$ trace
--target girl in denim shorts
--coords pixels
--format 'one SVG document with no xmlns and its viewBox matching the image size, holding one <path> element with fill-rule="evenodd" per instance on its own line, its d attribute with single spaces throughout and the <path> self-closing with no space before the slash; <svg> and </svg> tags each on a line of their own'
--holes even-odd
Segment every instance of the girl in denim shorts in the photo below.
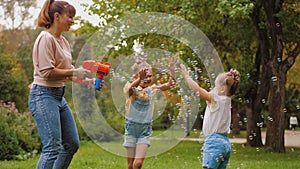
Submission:
<svg viewBox="0 0 300 169">
<path fill-rule="evenodd" d="M 147 150 L 150 145 L 150 137 L 152 133 L 152 117 L 154 106 L 151 100 L 153 94 L 157 91 L 164 91 L 170 89 L 174 85 L 175 81 L 175 61 L 173 56 L 170 61 L 170 78 L 169 82 L 163 84 L 158 86 L 156 84 L 152 84 L 152 69 L 150 65 L 144 61 L 136 63 L 132 66 L 132 69 L 135 74 L 134 77 L 134 81 L 126 84 L 124 88 L 124 92 L 126 96 L 126 102 L 125 107 L 126 111 L 125 118 L 126 116 L 125 132 L 124 143 L 123 145 L 126 149 L 127 153 L 128 165 L 128 169 L 141 169 Z"/>
<path fill-rule="evenodd" d="M 180 67 L 181 67 L 180 71 L 185 80 L 186 84 L 193 90 L 199 93 L 201 98 L 206 100 L 207 106 L 205 112 L 203 126 L 202 131 L 204 135 L 205 139 L 203 149 L 203 156 L 202 167 L 208 169 L 225 169 L 229 161 L 231 150 L 231 144 L 227 136 L 230 132 L 231 112 L 231 97 L 235 92 L 239 84 L 239 79 L 240 75 L 238 71 L 232 69 L 228 72 L 219 74 L 215 81 L 215 87 L 209 92 L 199 86 L 196 82 L 191 79 L 185 66 L 181 64 Z"/>
</svg>

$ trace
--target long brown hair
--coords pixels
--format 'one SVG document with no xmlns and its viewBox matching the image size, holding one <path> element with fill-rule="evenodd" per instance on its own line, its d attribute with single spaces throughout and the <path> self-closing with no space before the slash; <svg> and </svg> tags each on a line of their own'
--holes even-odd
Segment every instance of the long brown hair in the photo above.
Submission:
<svg viewBox="0 0 300 169">
<path fill-rule="evenodd" d="M 76 9 L 71 5 L 67 2 L 63 1 L 47 0 L 46 0 L 39 14 L 37 21 L 37 25 L 40 27 L 50 28 L 53 23 L 54 19 L 54 15 L 57 11 L 60 14 L 68 13 L 69 15 L 74 17 L 76 13 Z"/>
</svg>

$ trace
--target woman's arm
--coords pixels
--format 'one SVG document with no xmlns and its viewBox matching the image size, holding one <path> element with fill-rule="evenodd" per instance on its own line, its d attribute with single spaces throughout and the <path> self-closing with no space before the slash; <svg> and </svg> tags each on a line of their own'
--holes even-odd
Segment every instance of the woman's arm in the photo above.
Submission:
<svg viewBox="0 0 300 169">
<path fill-rule="evenodd" d="M 185 81 L 189 88 L 196 92 L 198 92 L 200 96 L 200 98 L 204 99 L 210 103 L 211 103 L 212 97 L 211 93 L 208 92 L 208 91 L 201 87 L 190 77 L 186 68 L 182 63 L 180 66 L 180 71 Z"/>
<path fill-rule="evenodd" d="M 83 79 L 84 78 L 91 75 L 91 72 L 88 70 L 81 67 L 80 68 L 74 69 L 65 69 L 53 68 L 49 73 L 48 78 L 52 78 L 69 77 L 73 76 L 78 77 Z"/>
</svg>

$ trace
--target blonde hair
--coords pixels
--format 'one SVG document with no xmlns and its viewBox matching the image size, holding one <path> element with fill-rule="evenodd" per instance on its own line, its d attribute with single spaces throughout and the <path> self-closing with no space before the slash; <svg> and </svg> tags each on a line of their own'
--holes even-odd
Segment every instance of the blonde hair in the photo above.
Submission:
<svg viewBox="0 0 300 169">
<path fill-rule="evenodd" d="M 229 95 L 232 96 L 236 91 L 239 85 L 240 79 L 240 75 L 239 71 L 235 70 L 236 69 L 232 69 L 228 72 L 219 74 L 216 79 L 215 81 L 216 87 L 219 90 L 221 86 L 225 86 L 227 89 Z"/>
<path fill-rule="evenodd" d="M 47 0 L 46 0 L 39 14 L 37 21 L 37 25 L 40 27 L 50 28 L 54 21 L 54 15 L 57 11 L 60 14 L 68 13 L 69 15 L 74 17 L 76 13 L 76 9 L 71 5 L 67 2 L 63 1 Z"/>
<path fill-rule="evenodd" d="M 153 68 L 145 61 L 141 61 L 143 62 L 136 62 L 131 68 L 134 73 L 134 74 L 138 74 L 141 70 L 146 68 L 150 70 Z"/>
</svg>

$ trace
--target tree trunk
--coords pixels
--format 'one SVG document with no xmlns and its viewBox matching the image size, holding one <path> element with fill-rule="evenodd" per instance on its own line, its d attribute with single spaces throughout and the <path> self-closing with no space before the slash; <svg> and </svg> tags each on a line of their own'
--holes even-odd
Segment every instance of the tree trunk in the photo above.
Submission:
<svg viewBox="0 0 300 169">
<path fill-rule="evenodd" d="M 232 102 L 233 107 L 232 105 L 232 133 L 235 135 L 239 135 L 240 133 L 240 112 L 239 114 L 237 104 L 233 103 Z"/>
<path fill-rule="evenodd" d="M 279 153 L 285 153 L 284 138 L 285 114 L 286 110 L 285 105 L 285 91 L 286 75 L 281 69 L 277 69 L 275 68 L 277 63 L 273 63 L 272 66 L 272 70 L 275 70 L 276 76 L 275 75 L 271 77 L 272 81 L 270 88 L 269 112 L 267 127 L 266 143 L 265 145 L 266 147 L 270 147 L 275 151 Z"/>
<path fill-rule="evenodd" d="M 263 145 L 262 143 L 261 132 L 260 128 L 257 126 L 256 121 L 258 121 L 258 114 L 253 112 L 251 108 L 247 107 L 246 109 L 247 121 L 247 145 L 249 145 L 253 147 L 262 147 Z"/>
<path fill-rule="evenodd" d="M 269 115 L 268 117 L 266 141 L 266 147 L 271 147 L 275 151 L 281 153 L 285 153 L 284 138 L 285 119 L 286 107 L 285 109 L 286 93 L 285 86 L 287 78 L 287 74 L 288 70 L 292 67 L 295 62 L 296 58 L 300 52 L 300 43 L 297 43 L 297 45 L 291 53 L 283 62 L 279 62 L 274 59 L 271 63 L 270 61 L 272 74 L 270 81 L 272 81 L 270 87 Z M 280 46 L 278 46 L 273 50 L 281 50 Z"/>
<path fill-rule="evenodd" d="M 285 105 L 285 88 L 287 72 L 282 70 L 283 63 L 280 61 L 283 55 L 282 28 L 281 24 L 279 20 L 276 16 L 277 12 L 278 14 L 282 8 L 282 0 L 280 3 L 276 3 L 270 0 L 262 1 L 261 2 L 264 10 L 266 14 L 266 22 L 268 33 L 270 37 L 271 47 L 267 50 L 271 50 L 271 56 L 267 64 L 270 66 L 271 71 L 269 75 L 268 80 L 271 82 L 270 87 L 269 112 L 268 120 L 267 124 L 266 147 L 271 147 L 275 151 L 281 153 L 285 152 L 284 141 L 284 130 L 285 114 L 286 110 Z"/>
<path fill-rule="evenodd" d="M 260 18 L 261 16 L 261 11 L 260 6 L 256 6 L 251 15 L 251 17 L 258 42 L 258 47 L 255 58 L 255 69 L 253 73 L 253 79 L 256 83 L 254 89 L 250 90 L 248 94 L 249 102 L 247 105 L 246 113 L 247 115 L 247 144 L 254 147 L 261 147 L 263 146 L 261 134 L 261 124 L 263 121 L 261 114 L 262 109 L 264 108 L 265 104 L 268 99 L 269 87 L 268 74 L 269 76 L 269 68 L 267 64 L 269 59 L 269 46 L 268 32 L 264 29 L 259 26 L 262 22 Z"/>
</svg>

